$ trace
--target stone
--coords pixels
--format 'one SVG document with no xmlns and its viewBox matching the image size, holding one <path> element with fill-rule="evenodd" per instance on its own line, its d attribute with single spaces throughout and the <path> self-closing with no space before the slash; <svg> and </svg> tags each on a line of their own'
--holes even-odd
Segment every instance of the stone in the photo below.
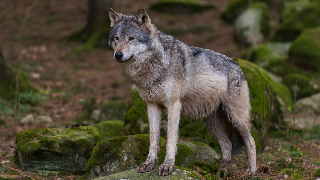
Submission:
<svg viewBox="0 0 320 180">
<path fill-rule="evenodd" d="M 74 128 L 62 129 L 53 128 L 45 129 L 30 129 L 19 133 L 16 138 L 16 150 L 15 157 L 17 160 L 17 164 L 28 170 L 36 170 L 59 171 L 67 171 L 71 172 L 82 173 L 85 171 L 86 165 L 92 150 L 100 140 L 100 137 L 97 129 L 93 127 L 72 127 Z"/>
<path fill-rule="evenodd" d="M 99 120 L 99 118 L 101 114 L 101 110 L 100 109 L 96 109 L 94 110 L 93 110 L 91 114 L 91 118 L 96 119 L 94 120 Z"/>
<path fill-rule="evenodd" d="M 52 123 L 52 118 L 49 116 L 39 115 L 41 116 L 36 116 L 35 120 L 36 118 L 36 122 L 37 121 L 40 123 Z"/>
<path fill-rule="evenodd" d="M 123 135 L 124 122 L 120 120 L 113 120 L 109 121 L 104 121 L 94 125 L 98 130 L 100 134 L 101 139 L 104 140 L 110 138 L 118 137 Z"/>
<path fill-rule="evenodd" d="M 149 152 L 149 143 L 150 145 L 149 135 L 145 134 L 139 134 L 137 135 L 120 137 L 106 140 L 101 142 L 95 147 L 89 160 L 87 165 L 86 174 L 86 179 L 92 179 L 113 174 L 131 169 L 134 169 L 137 174 L 136 167 L 146 160 L 147 156 Z M 176 166 L 181 166 L 186 167 L 191 163 L 195 161 L 214 161 L 214 158 L 219 158 L 216 152 L 208 145 L 203 143 L 193 142 L 188 142 L 184 141 L 178 143 L 177 148 L 177 153 L 175 163 Z M 157 164 L 160 165 L 164 160 L 166 152 L 166 144 L 165 140 L 161 137 L 159 142 L 160 148 L 158 155 L 158 160 Z"/>
<path fill-rule="evenodd" d="M 295 112 L 299 112 L 297 113 L 304 112 L 308 112 L 312 114 L 319 113 L 320 113 L 320 93 L 316 94 L 315 94 L 310 97 L 308 97 L 298 100 L 295 104 Z"/>
<path fill-rule="evenodd" d="M 237 18 L 234 23 L 234 28 L 236 37 L 239 43 L 243 45 L 254 45 L 263 42 L 264 38 L 267 34 L 269 30 L 269 14 L 267 6 L 263 3 L 255 3 L 252 5 L 242 13 Z"/>
<path fill-rule="evenodd" d="M 19 121 L 22 123 L 23 124 L 30 124 L 34 123 L 34 116 L 31 114 L 29 114 L 27 115 Z"/>
<path fill-rule="evenodd" d="M 156 166 L 155 169 L 149 172 L 143 173 L 137 173 L 137 171 L 136 169 L 132 169 L 121 172 L 106 176 L 97 178 L 94 180 L 117 180 L 121 179 L 132 180 L 143 180 L 148 179 L 167 180 L 184 180 L 197 179 L 201 179 L 196 174 L 189 170 L 184 168 L 178 167 L 176 167 L 173 173 L 167 176 L 159 176 L 157 171 L 159 167 L 160 166 Z"/>
</svg>

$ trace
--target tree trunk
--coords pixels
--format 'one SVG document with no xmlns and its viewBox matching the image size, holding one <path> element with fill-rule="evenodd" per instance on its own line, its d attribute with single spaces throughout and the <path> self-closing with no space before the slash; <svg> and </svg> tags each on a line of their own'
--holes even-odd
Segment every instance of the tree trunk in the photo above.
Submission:
<svg viewBox="0 0 320 180">
<path fill-rule="evenodd" d="M 76 32 L 69 37 L 69 40 L 80 40 L 84 42 L 84 44 L 80 47 L 77 49 L 80 51 L 84 49 L 90 49 L 97 46 L 100 47 L 108 47 L 108 38 L 110 27 L 109 12 L 108 14 L 109 10 L 113 5 L 113 0 L 88 0 L 88 7 L 89 9 L 87 19 L 87 23 L 85 27 L 81 30 L 77 32 Z"/>
</svg>

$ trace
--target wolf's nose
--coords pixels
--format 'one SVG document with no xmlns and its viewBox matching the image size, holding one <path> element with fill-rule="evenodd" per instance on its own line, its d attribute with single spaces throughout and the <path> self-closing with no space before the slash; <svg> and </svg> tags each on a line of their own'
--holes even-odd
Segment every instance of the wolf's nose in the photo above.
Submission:
<svg viewBox="0 0 320 180">
<path fill-rule="evenodd" d="M 123 53 L 119 51 L 115 53 L 115 59 L 120 60 L 123 58 Z"/>
</svg>

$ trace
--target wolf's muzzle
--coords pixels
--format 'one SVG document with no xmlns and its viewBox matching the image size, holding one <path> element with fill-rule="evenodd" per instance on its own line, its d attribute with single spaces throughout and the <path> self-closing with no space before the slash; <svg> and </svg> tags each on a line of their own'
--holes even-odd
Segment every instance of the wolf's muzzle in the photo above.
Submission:
<svg viewBox="0 0 320 180">
<path fill-rule="evenodd" d="M 114 56 L 117 61 L 121 61 L 123 57 L 123 53 L 119 51 L 115 52 Z"/>
</svg>

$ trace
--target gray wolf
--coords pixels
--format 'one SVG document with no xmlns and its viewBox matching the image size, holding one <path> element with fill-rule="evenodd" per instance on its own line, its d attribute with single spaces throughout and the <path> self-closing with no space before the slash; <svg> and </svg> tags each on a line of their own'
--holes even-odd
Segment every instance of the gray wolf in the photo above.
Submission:
<svg viewBox="0 0 320 180">
<path fill-rule="evenodd" d="M 256 149 L 254 140 L 251 135 L 250 118 L 250 113 L 251 109 L 249 95 L 249 91 L 247 81 L 243 73 L 238 64 L 226 56 L 210 50 L 186 45 L 172 36 L 162 32 L 154 26 L 145 10 L 140 9 L 136 15 L 126 15 L 110 9 L 109 14 L 111 22 L 111 28 L 109 36 L 109 44 L 114 50 L 114 58 L 123 65 L 126 72 L 135 83 L 141 97 L 147 103 L 147 110 L 150 132 L 150 142 L 149 153 L 146 161 L 139 165 L 137 169 L 139 173 L 150 171 L 154 168 L 158 158 L 161 115 L 162 109 L 166 107 L 168 114 L 168 120 L 166 154 L 164 162 L 159 166 L 158 173 L 163 176 L 170 174 L 174 171 L 175 156 L 177 151 L 178 131 L 180 115 L 193 118 L 202 118 L 210 131 L 218 140 L 221 147 L 223 158 L 223 164 L 226 166 L 231 157 L 232 149 L 238 145 L 236 141 L 233 145 L 223 127 L 229 127 L 235 135 L 240 137 L 246 145 L 248 157 L 248 167 L 247 172 L 255 173 L 256 169 Z M 231 136 L 231 140 L 238 139 Z"/>
</svg>

